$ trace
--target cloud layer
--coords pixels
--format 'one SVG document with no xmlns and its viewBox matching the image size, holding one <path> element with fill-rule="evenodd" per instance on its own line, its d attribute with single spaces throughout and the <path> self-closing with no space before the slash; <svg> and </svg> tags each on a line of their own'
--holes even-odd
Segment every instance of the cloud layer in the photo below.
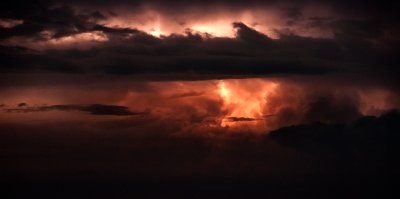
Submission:
<svg viewBox="0 0 400 199">
<path fill-rule="evenodd" d="M 274 31 L 276 38 L 271 38 L 267 33 L 257 29 L 256 25 L 228 18 L 224 22 L 234 33 L 233 37 L 215 37 L 206 29 L 197 31 L 188 27 L 182 32 L 171 33 L 163 36 L 154 36 L 151 31 L 132 25 L 125 27 L 121 25 L 113 25 L 108 19 L 117 16 L 122 19 L 127 18 L 131 15 L 119 7 L 124 5 L 138 11 L 143 16 L 149 15 L 147 10 L 151 10 L 161 18 L 165 17 L 165 21 L 175 23 L 174 19 L 166 15 L 170 7 L 160 1 L 127 3 L 123 1 L 110 6 L 105 1 L 91 8 L 86 6 L 92 2 L 70 2 L 38 3 L 32 4 L 37 9 L 31 9 L 30 5 L 10 7 L 0 17 L 6 24 L 11 20 L 19 20 L 24 22 L 13 26 L 3 26 L 0 38 L 2 45 L 0 53 L 2 72 L 48 72 L 101 74 L 110 75 L 133 75 L 140 78 L 155 79 L 211 79 L 218 78 L 284 75 L 358 74 L 380 82 L 393 85 L 397 80 L 393 75 L 399 60 L 395 55 L 398 49 L 397 31 L 398 27 L 394 19 L 396 15 L 388 9 L 385 15 L 377 15 L 382 13 L 381 7 L 373 7 L 365 3 L 354 12 L 355 17 L 348 13 L 356 4 L 347 4 L 343 2 L 324 2 L 317 4 L 311 1 L 301 2 L 289 6 L 272 1 L 265 3 L 255 1 L 247 6 L 238 2 L 229 3 L 222 1 L 211 2 L 203 4 L 195 1 L 191 4 L 178 1 L 171 3 L 196 13 L 202 13 L 202 9 L 208 5 L 219 5 L 215 12 L 209 15 L 227 12 L 225 8 L 233 7 L 239 10 L 249 9 L 250 14 L 256 12 L 251 5 L 256 5 L 277 11 L 275 17 L 302 23 L 299 27 L 291 25 L 271 24 L 270 30 Z M 331 32 L 331 37 L 304 35 L 297 31 L 302 28 Z M 322 16 L 319 10 L 330 10 L 328 16 Z M 262 23 L 263 17 L 254 19 L 254 24 Z M 145 19 L 138 18 L 139 22 L 147 23 Z M 210 25 L 204 21 L 206 27 Z M 383 7 L 390 8 L 389 4 Z M 223 17 L 218 15 L 213 18 Z"/>
<path fill-rule="evenodd" d="M 378 1 L 306 0 L 231 1 L 219 0 L 188 1 L 132 0 L 97 1 L 87 0 L 71 1 L 59 0 L 17 1 L 0 6 L 0 160 L 0 182 L 12 198 L 44 197 L 57 198 L 176 198 L 308 198 L 357 198 L 365 196 L 380 198 L 392 198 L 395 186 L 390 182 L 398 180 L 399 152 L 399 112 L 391 109 L 400 109 L 399 53 L 400 33 L 398 3 Z"/>
<path fill-rule="evenodd" d="M 130 111 L 128 107 L 113 105 L 94 104 L 90 105 L 64 105 L 36 106 L 30 107 L 29 105 L 28 107 L 26 103 L 22 103 L 18 104 L 18 108 L 14 108 L 6 109 L 7 112 L 43 112 L 56 110 L 61 111 L 78 111 L 87 112 L 93 115 L 113 115 L 117 116 L 136 115 L 144 114 L 144 112 L 134 112 Z"/>
</svg>

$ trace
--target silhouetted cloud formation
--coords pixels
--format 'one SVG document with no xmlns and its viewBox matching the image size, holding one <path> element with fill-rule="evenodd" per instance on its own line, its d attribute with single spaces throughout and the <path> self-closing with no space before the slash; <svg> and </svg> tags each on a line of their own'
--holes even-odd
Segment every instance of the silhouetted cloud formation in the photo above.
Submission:
<svg viewBox="0 0 400 199">
<path fill-rule="evenodd" d="M 113 115 L 117 116 L 132 115 L 136 115 L 145 114 L 148 112 L 132 112 L 128 107 L 113 105 L 94 104 L 88 105 L 52 105 L 46 106 L 48 105 L 40 106 L 28 106 L 28 105 L 24 103 L 19 103 L 18 108 L 14 108 L 4 109 L 8 112 L 40 112 L 57 110 L 60 111 L 78 111 L 87 112 L 93 115 Z"/>
<path fill-rule="evenodd" d="M 231 122 L 235 122 L 248 121 L 253 121 L 257 120 L 256 118 L 252 118 L 240 117 L 229 117 L 225 118 L 227 119 Z"/>
<path fill-rule="evenodd" d="M 18 104 L 18 107 L 22 107 L 27 106 L 27 104 L 23 102 L 22 102 Z"/>
<path fill-rule="evenodd" d="M 330 159 L 340 161 L 346 161 L 348 166 L 356 165 L 360 166 L 361 162 L 368 161 L 366 164 L 372 164 L 385 167 L 395 168 L 394 166 L 400 163 L 398 158 L 392 155 L 400 153 L 400 149 L 398 143 L 400 139 L 399 133 L 400 129 L 400 115 L 399 111 L 393 110 L 379 117 L 368 116 L 362 117 L 349 124 L 341 123 L 333 123 L 329 124 L 323 123 L 317 123 L 285 127 L 271 132 L 268 136 L 282 145 L 305 151 L 323 159 Z M 350 164 L 354 161 L 361 161 L 356 164 Z"/>
<path fill-rule="evenodd" d="M 396 76 L 398 58 L 396 54 L 398 47 L 395 18 L 397 14 L 392 11 L 390 4 L 379 3 L 376 7 L 369 3 L 352 3 L 341 1 L 326 1 L 321 4 L 333 9 L 333 16 L 302 18 L 307 27 L 333 32 L 331 37 L 305 37 L 286 29 L 276 29 L 277 39 L 273 39 L 240 21 L 233 22 L 232 27 L 236 32 L 235 38 L 215 37 L 207 37 L 195 31 L 188 31 L 182 34 L 174 34 L 156 37 L 142 30 L 107 26 L 101 21 L 110 17 L 108 13 L 102 13 L 109 3 L 103 2 L 89 11 L 82 12 L 75 7 L 88 9 L 85 5 L 93 2 L 52 2 L 40 1 L 33 3 L 24 3 L 23 5 L 5 6 L 0 18 L 20 19 L 25 22 L 12 28 L 2 28 L 0 40 L 3 40 L 0 52 L 1 71 L 8 72 L 48 71 L 66 73 L 102 73 L 106 75 L 134 75 L 146 79 L 188 79 L 186 80 L 260 76 L 269 76 L 277 74 L 297 75 L 322 74 L 361 74 L 375 81 L 390 85 L 398 84 Z M 82 33 L 92 34 L 107 40 L 92 43 L 90 48 L 82 49 L 53 47 L 46 50 L 29 50 L 33 46 L 25 46 L 16 37 L 22 37 L 39 43 L 70 36 L 79 38 Z M 314 1 L 303 1 L 290 8 L 293 13 L 288 14 L 287 18 L 300 17 L 304 6 L 313 5 Z M 205 3 L 238 7 L 247 5 L 239 2 L 229 3 L 225 1 L 211 1 Z M 170 9 L 168 5 L 160 1 L 149 2 L 162 12 Z M 274 1 L 266 3 L 255 1 L 250 5 L 261 5 L 278 9 L 280 4 Z M 200 1 L 190 3 L 179 1 L 170 3 L 182 6 L 200 5 Z M 127 3 L 135 8 L 147 3 L 142 1 L 131 3 L 120 1 L 116 5 Z M 352 18 L 350 14 L 354 7 L 362 18 Z M 48 37 L 46 30 L 52 32 Z M 17 41 L 10 43 L 8 39 Z M 284 7 L 285 12 L 289 9 Z"/>
</svg>

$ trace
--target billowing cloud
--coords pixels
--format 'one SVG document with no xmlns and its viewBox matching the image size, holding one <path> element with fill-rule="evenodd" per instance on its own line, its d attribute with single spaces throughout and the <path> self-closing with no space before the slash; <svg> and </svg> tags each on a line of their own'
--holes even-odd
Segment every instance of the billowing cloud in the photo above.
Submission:
<svg viewBox="0 0 400 199">
<path fill-rule="evenodd" d="M 84 114 L 78 113 L 89 113 L 93 115 L 141 115 L 165 122 L 176 127 L 176 133 L 200 134 L 209 129 L 218 129 L 236 132 L 246 129 L 256 133 L 264 133 L 285 126 L 316 122 L 341 122 L 345 123 L 350 122 L 364 115 L 379 115 L 388 110 L 399 108 L 399 104 L 396 100 L 396 93 L 389 89 L 377 88 L 366 88 L 361 85 L 352 85 L 342 84 L 330 80 L 331 85 L 326 82 L 326 78 L 319 79 L 313 78 L 310 82 L 303 78 L 297 80 L 285 78 L 234 79 L 191 81 L 162 81 L 156 82 L 107 79 L 89 81 L 85 79 L 75 78 L 74 82 L 54 81 L 52 86 L 46 82 L 26 82 L 21 85 L 14 85 L 3 88 L 0 102 L 4 104 L 3 111 L 0 115 L 5 121 L 12 121 L 22 117 L 29 121 L 41 115 L 52 121 L 52 117 L 67 121 L 76 119 L 92 121 L 96 118 L 82 118 Z M 25 84 L 32 85 L 26 88 Z"/>
</svg>

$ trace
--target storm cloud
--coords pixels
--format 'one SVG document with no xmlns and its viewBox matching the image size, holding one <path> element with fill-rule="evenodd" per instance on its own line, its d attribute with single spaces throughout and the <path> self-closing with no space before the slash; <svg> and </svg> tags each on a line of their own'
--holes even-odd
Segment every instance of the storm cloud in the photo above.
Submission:
<svg viewBox="0 0 400 199">
<path fill-rule="evenodd" d="M 28 2 L 16 0 L 0 6 L 0 161 L 0 182 L 6 190 L 0 193 L 12 198 L 38 197 L 43 198 L 225 198 L 357 198 L 366 196 L 393 199 L 396 186 L 391 182 L 399 179 L 399 129 L 400 89 L 399 72 L 400 32 L 398 3 L 378 1 L 306 0 L 294 1 L 256 0 L 242 1 L 211 0 L 195 1 L 127 0 L 101 1 L 85 0 L 38 0 Z"/>
<path fill-rule="evenodd" d="M 361 19 L 352 17 L 345 12 L 356 4 L 349 4 L 347 9 L 339 10 L 347 4 L 340 2 L 327 2 L 323 5 L 334 10 L 331 17 L 322 17 L 311 13 L 309 18 L 302 18 L 302 28 L 315 28 L 332 33 L 330 37 L 304 36 L 289 27 L 271 27 L 277 38 L 273 39 L 265 33 L 256 30 L 257 26 L 239 21 L 226 22 L 235 33 L 234 37 L 217 37 L 188 28 L 186 32 L 155 36 L 139 28 L 110 26 L 101 21 L 113 16 L 103 12 L 106 2 L 100 3 L 98 8 L 90 9 L 84 6 L 87 2 L 73 2 L 33 3 L 34 9 L 28 6 L 3 7 L 8 10 L 3 12 L 1 18 L 8 19 L 18 19 L 25 22 L 10 28 L 2 27 L 1 67 L 2 73 L 47 72 L 76 73 L 114 75 L 131 75 L 136 78 L 143 78 L 154 80 L 205 79 L 283 75 L 359 74 L 383 83 L 392 85 L 397 81 L 393 71 L 397 71 L 398 56 L 394 56 L 398 50 L 396 31 L 398 27 L 394 20 L 395 14 L 388 10 L 386 15 L 380 16 L 380 7 L 374 12 L 365 12 L 371 8 L 369 3 L 359 7 Z M 153 9 L 162 13 L 169 8 L 166 4 L 156 1 L 147 3 L 156 6 Z M 263 5 L 287 12 L 286 8 L 272 1 Z M 301 13 L 305 7 L 313 2 L 298 2 L 295 8 Z M 188 8 L 201 3 L 197 2 L 191 4 L 178 1 L 172 3 Z M 76 44 L 62 44 L 62 38 L 76 39 Z M 225 6 L 245 7 L 244 3 L 234 2 Z M 147 4 L 139 1 L 131 4 L 135 8 Z M 223 1 L 211 1 L 209 5 L 225 5 Z M 63 49 L 48 43 L 59 41 Z M 246 5 L 250 7 L 259 2 L 255 1 Z M 81 40 L 89 36 L 92 42 Z M 289 12 L 288 20 L 294 17 Z M 123 5 L 121 0 L 115 5 Z M 23 45 L 24 40 L 30 41 Z M 34 45 L 41 42 L 43 45 Z M 198 10 L 203 8 L 199 5 Z"/>
</svg>

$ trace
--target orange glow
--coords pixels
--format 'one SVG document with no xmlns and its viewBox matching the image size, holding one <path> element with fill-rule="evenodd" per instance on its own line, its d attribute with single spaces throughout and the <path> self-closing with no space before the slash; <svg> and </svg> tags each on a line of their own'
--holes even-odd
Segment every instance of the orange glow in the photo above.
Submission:
<svg viewBox="0 0 400 199">
<path fill-rule="evenodd" d="M 286 30 L 297 35 L 306 37 L 325 38 L 329 38 L 333 37 L 333 33 L 331 29 L 327 28 L 310 27 L 307 20 L 298 20 L 296 23 L 289 26 L 287 25 L 288 19 L 284 17 L 285 11 L 281 9 L 267 8 L 247 8 L 240 10 L 233 11 L 226 8 L 210 8 L 215 10 L 189 9 L 172 15 L 152 7 L 148 6 L 133 12 L 125 8 L 120 10 L 121 15 L 110 16 L 100 22 L 103 26 L 118 28 L 131 28 L 140 30 L 157 37 L 166 36 L 173 34 L 185 34 L 188 29 L 197 32 L 204 33 L 216 37 L 224 37 L 235 38 L 235 31 L 231 24 L 235 22 L 241 22 L 261 33 L 262 33 L 273 39 L 279 39 L 279 35 L 276 30 Z M 328 10 L 321 8 L 306 8 L 304 19 L 311 17 L 325 17 L 330 16 Z M 318 13 L 314 10 L 324 10 L 324 12 Z"/>
<path fill-rule="evenodd" d="M 194 25 L 190 27 L 190 29 L 196 31 L 209 34 L 213 36 L 220 37 L 228 37 L 233 38 L 235 35 L 235 33 L 233 29 L 231 23 L 233 22 L 221 21 L 215 21 L 217 22 L 206 23 L 208 22 L 195 24 Z"/>
<path fill-rule="evenodd" d="M 162 35 L 166 35 L 166 33 L 162 30 L 160 18 L 158 14 L 154 14 L 152 23 L 148 24 L 147 26 L 143 27 L 145 32 L 152 35 L 156 37 L 161 37 Z"/>
<path fill-rule="evenodd" d="M 245 10 L 238 12 L 232 12 L 224 10 L 220 10 L 217 12 L 210 15 L 205 15 L 199 11 L 187 12 L 175 16 L 171 16 L 153 9 L 145 9 L 135 13 L 128 12 L 120 16 L 112 16 L 99 23 L 105 26 L 115 28 L 131 28 L 143 31 L 156 37 L 167 36 L 173 34 L 184 34 L 189 30 L 209 35 L 215 37 L 224 37 L 235 38 L 235 31 L 232 25 L 235 22 L 242 22 L 254 29 L 273 38 L 277 38 L 274 28 L 280 26 L 277 20 L 276 13 L 271 12 L 267 13 L 257 10 Z"/>
<path fill-rule="evenodd" d="M 255 132 L 266 132 L 268 127 L 264 117 L 271 114 L 275 111 L 269 108 L 268 99 L 273 97 L 276 93 L 278 84 L 274 81 L 265 79 L 232 79 L 230 80 L 215 80 L 184 82 L 152 82 L 144 84 L 150 90 L 146 92 L 134 89 L 121 93 L 115 92 L 105 92 L 101 90 L 87 92 L 82 90 L 72 88 L 67 90 L 63 88 L 62 92 L 58 89 L 26 89 L 21 96 L 21 90 L 7 93 L 0 98 L 0 102 L 7 104 L 9 108 L 15 107 L 19 102 L 24 102 L 32 106 L 40 106 L 44 104 L 52 105 L 57 104 L 89 104 L 93 103 L 112 104 L 129 107 L 132 110 L 144 112 L 149 110 L 153 116 L 162 121 L 175 122 L 176 126 L 181 126 L 183 131 L 190 129 L 194 131 L 204 128 L 225 128 L 231 131 L 242 130 L 251 130 Z M 45 115 L 60 114 L 60 118 L 71 112 L 59 112 L 50 112 Z M 42 112 L 33 112 L 26 115 L 30 117 Z M 6 113 L 2 115 L 6 117 L 12 113 Z M 65 96 L 66 92 L 75 94 Z M 23 114 L 13 113 L 16 117 Z"/>
<path fill-rule="evenodd" d="M 229 113 L 222 119 L 221 124 L 222 127 L 238 126 L 243 122 L 237 121 L 232 121 L 232 118 L 240 118 L 247 123 L 250 122 L 258 124 L 263 121 L 264 115 L 267 115 L 269 113 L 264 113 L 267 102 L 268 95 L 273 92 L 276 88 L 278 84 L 274 82 L 259 80 L 256 79 L 251 82 L 247 82 L 244 80 L 224 80 L 219 82 L 218 87 L 218 92 L 222 99 L 223 99 L 225 108 L 229 110 Z"/>
<path fill-rule="evenodd" d="M 7 109 L 22 108 L 17 105 L 23 101 L 30 107 L 39 107 L 45 105 L 70 104 L 84 105 L 96 103 L 125 106 L 136 112 L 149 112 L 145 119 L 151 118 L 159 124 L 173 126 L 178 133 L 184 132 L 207 133 L 211 128 L 220 132 L 247 132 L 264 133 L 280 127 L 302 123 L 306 116 L 308 107 L 316 98 L 311 95 L 315 90 L 311 91 L 301 85 L 295 84 L 278 79 L 271 79 L 253 78 L 251 79 L 235 79 L 192 81 L 129 82 L 122 82 L 109 87 L 100 87 L 95 89 L 90 85 L 89 87 L 81 86 L 86 84 L 77 84 L 77 86 L 55 87 L 37 87 L 17 88 L 4 91 L 0 97 L 0 121 L 43 121 L 48 118 L 63 120 L 96 120 L 109 117 L 94 116 L 86 113 L 70 111 L 55 111 L 43 112 L 37 111 L 24 113 L 16 112 L 7 112 Z M 363 115 L 378 115 L 389 109 L 398 108 L 397 105 L 390 104 L 391 91 L 381 90 L 365 90 L 361 89 L 358 93 L 360 100 L 359 108 Z M 345 93 L 353 93 L 353 90 L 339 89 Z M 131 118 L 143 118 L 133 116 Z"/>
<path fill-rule="evenodd" d="M 158 28 L 153 28 L 149 31 L 149 35 L 150 34 L 156 37 L 159 37 L 163 35 L 162 31 Z"/>
<path fill-rule="evenodd" d="M 151 10 L 147 10 L 139 15 L 125 14 L 127 15 L 122 17 L 118 16 L 110 17 L 104 20 L 99 23 L 106 27 L 115 28 L 128 28 L 137 29 L 145 32 L 156 37 L 159 37 L 169 35 L 173 33 L 183 33 L 183 31 L 177 31 L 176 25 L 174 26 L 160 16 L 160 14 L 155 11 Z"/>
<path fill-rule="evenodd" d="M 289 33 L 305 37 L 322 38 L 331 38 L 334 36 L 332 28 L 326 27 L 311 27 L 308 20 L 297 20 L 295 23 L 288 26 L 288 20 L 285 16 L 285 10 L 272 7 L 250 7 L 234 10 L 225 7 L 199 8 L 186 8 L 172 14 L 156 7 L 149 5 L 145 5 L 134 11 L 127 7 L 117 7 L 111 8 L 113 13 L 120 13 L 117 15 L 110 15 L 101 20 L 95 21 L 97 24 L 112 28 L 127 28 L 136 29 L 159 38 L 175 34 L 183 35 L 190 31 L 201 33 L 205 33 L 205 38 L 216 37 L 236 38 L 236 31 L 231 24 L 235 22 L 242 22 L 247 26 L 273 39 L 279 39 L 280 35 L 276 30 L 284 30 Z M 51 30 L 44 30 L 40 35 L 46 40 L 38 40 L 32 37 L 16 36 L 8 38 L 0 42 L 1 45 L 16 45 L 38 50 L 45 50 L 51 48 L 84 48 L 91 47 L 100 42 L 105 42 L 110 41 L 106 33 L 99 31 L 95 31 L 69 35 L 56 39 L 52 38 L 53 34 Z M 303 14 L 305 19 L 312 17 L 317 18 L 331 17 L 331 13 L 325 8 L 305 7 Z M 5 28 L 13 28 L 25 22 L 22 20 L 12 19 L 0 19 L 0 27 Z"/>
<path fill-rule="evenodd" d="M 230 90 L 227 89 L 225 83 L 222 81 L 221 81 L 218 86 L 219 88 L 219 92 L 221 96 L 225 101 L 226 102 L 230 102 L 228 101 L 230 98 Z"/>
</svg>

